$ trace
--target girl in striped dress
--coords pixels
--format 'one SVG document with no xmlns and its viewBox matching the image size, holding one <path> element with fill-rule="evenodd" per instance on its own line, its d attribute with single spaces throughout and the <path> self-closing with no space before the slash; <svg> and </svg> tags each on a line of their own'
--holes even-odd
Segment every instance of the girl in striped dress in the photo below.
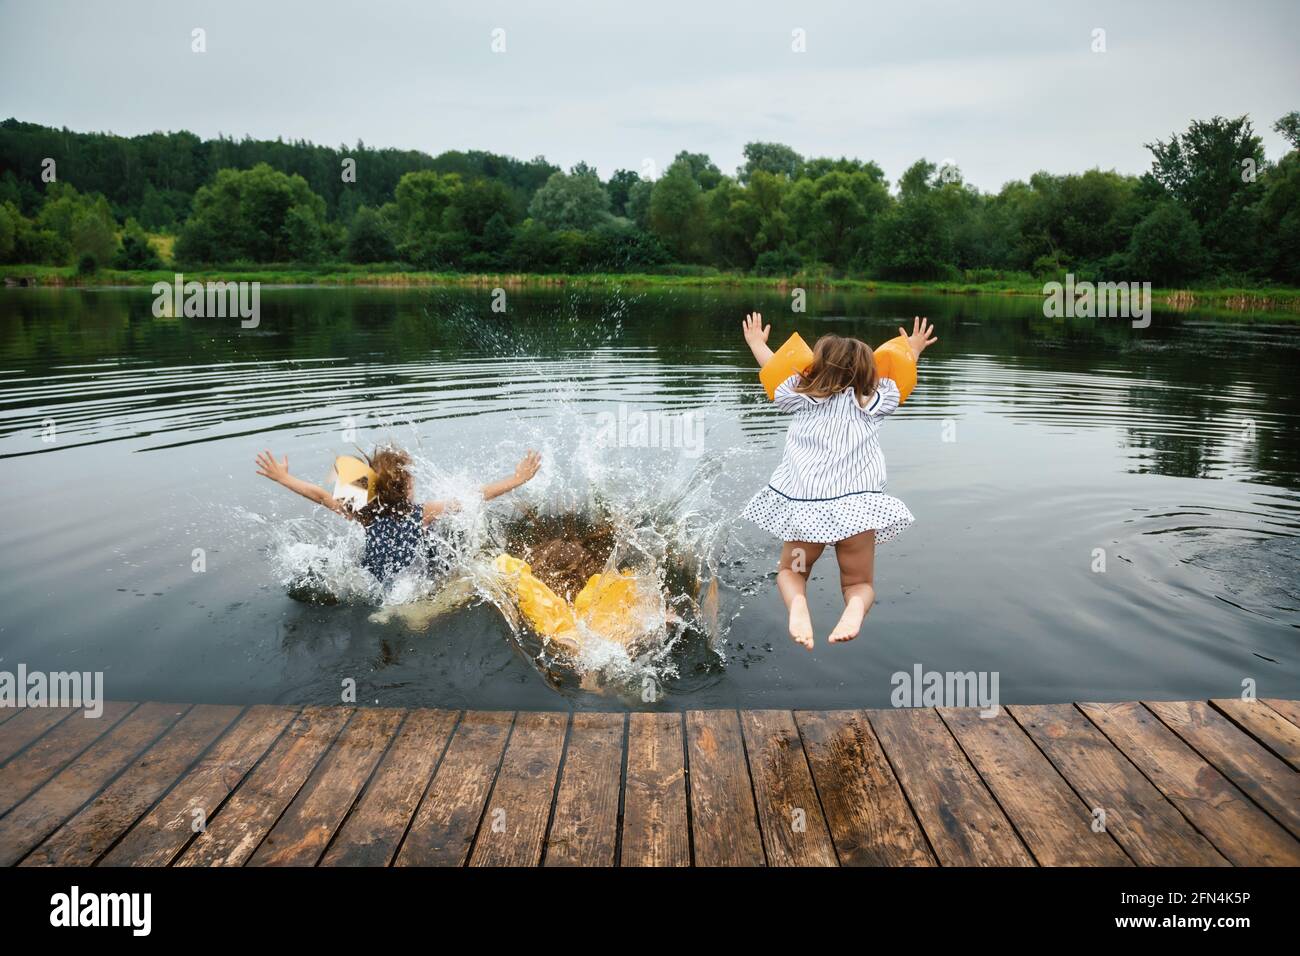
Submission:
<svg viewBox="0 0 1300 956">
<path fill-rule="evenodd" d="M 817 340 L 812 364 L 804 375 L 792 375 L 775 390 L 774 405 L 792 416 L 782 460 L 766 487 L 747 504 L 742 516 L 783 541 L 777 583 L 788 610 L 790 637 L 809 650 L 813 649 L 813 630 L 805 590 L 811 568 L 828 543 L 835 545 L 845 609 L 828 639 L 831 644 L 854 639 L 875 597 L 873 584 L 875 547 L 906 529 L 914 519 L 904 502 L 885 493 L 886 469 L 877 434 L 886 417 L 898 408 L 901 393 L 894 380 L 877 376 L 871 347 L 856 339 L 827 334 Z M 767 344 L 771 326 L 763 327 L 760 313 L 753 313 L 744 319 L 743 334 L 761 368 L 774 356 Z M 928 319 L 916 318 L 910 337 L 901 327 L 915 358 L 937 340 Z"/>
</svg>

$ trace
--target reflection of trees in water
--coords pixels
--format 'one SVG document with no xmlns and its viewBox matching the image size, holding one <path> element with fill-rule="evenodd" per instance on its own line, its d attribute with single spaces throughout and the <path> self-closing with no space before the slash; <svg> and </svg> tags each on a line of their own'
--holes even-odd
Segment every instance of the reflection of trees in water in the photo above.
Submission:
<svg viewBox="0 0 1300 956">
<path fill-rule="evenodd" d="M 121 357 L 159 366 L 308 359 L 391 364 L 431 360 L 435 352 L 481 360 L 590 355 L 605 346 L 638 350 L 638 359 L 675 367 L 677 401 L 708 400 L 712 385 L 692 382 L 680 369 L 709 365 L 744 385 L 754 375 L 737 329 L 745 311 L 761 310 L 778 343 L 796 329 L 811 341 L 824 331 L 855 335 L 876 345 L 888 339 L 913 315 L 929 315 L 942 341 L 925 359 L 940 373 L 926 376 L 911 409 L 921 414 L 939 407 L 960 414 L 961 394 L 972 391 L 960 368 L 942 375 L 943 362 L 977 358 L 1012 374 L 1097 376 L 1108 381 L 1107 407 L 1077 417 L 1077 425 L 1120 424 L 1131 448 L 1149 450 L 1135 470 L 1187 477 L 1213 476 L 1225 467 L 1251 471 L 1264 481 L 1293 485 L 1300 472 L 1300 443 L 1286 423 L 1300 419 L 1294 326 L 1240 318 L 1220 320 L 1198 313 L 1157 313 L 1150 328 L 1136 329 L 1125 319 L 1047 319 L 1038 297 L 876 294 L 806 290 L 807 312 L 793 313 L 789 291 L 709 288 L 506 288 L 506 313 L 493 313 L 491 287 L 263 289 L 260 327 L 245 332 L 235 319 L 153 319 L 151 290 L 38 289 L 7 293 L 0 300 L 0 360 L 34 378 L 66 364 Z M 1013 409 L 1048 415 L 1040 384 L 1003 384 L 995 397 Z M 416 380 L 398 368 L 367 371 L 350 396 L 364 404 L 371 389 L 399 388 Z M 193 400 L 164 388 L 150 398 L 162 406 Z M 256 407 L 228 410 L 230 420 L 261 414 Z M 1245 420 L 1255 420 L 1254 441 L 1241 442 Z M 1132 377 L 1132 386 L 1116 390 L 1117 374 Z M 1064 407 L 1056 423 L 1068 425 L 1071 411 Z M 1089 402 L 1085 391 L 1069 402 Z"/>
<path fill-rule="evenodd" d="M 35 363 L 34 372 L 73 359 L 96 359 L 130 354 L 134 343 L 130 328 L 131 308 L 127 298 L 113 293 L 102 294 L 78 289 L 29 289 L 0 294 L 0 355 L 6 363 Z M 140 297 L 147 315 L 152 298 Z"/>
<path fill-rule="evenodd" d="M 1300 471 L 1300 444 L 1296 441 L 1294 428 L 1284 425 L 1300 416 L 1300 394 L 1294 373 L 1296 350 L 1294 344 L 1276 341 L 1277 330 L 1248 324 L 1238 327 L 1193 325 L 1187 329 L 1151 328 L 1151 340 L 1141 339 L 1142 348 L 1131 350 L 1128 359 L 1132 373 L 1158 385 L 1130 387 L 1125 404 L 1133 416 L 1126 426 L 1130 446 L 1149 449 L 1149 458 L 1140 461 L 1135 471 L 1182 477 L 1224 477 L 1229 473 L 1250 472 L 1256 481 L 1292 485 Z"/>
</svg>

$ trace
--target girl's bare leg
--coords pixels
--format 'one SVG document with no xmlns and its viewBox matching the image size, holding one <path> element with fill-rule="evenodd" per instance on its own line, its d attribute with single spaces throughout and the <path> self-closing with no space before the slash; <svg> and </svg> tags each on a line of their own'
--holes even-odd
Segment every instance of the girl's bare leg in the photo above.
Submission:
<svg viewBox="0 0 1300 956">
<path fill-rule="evenodd" d="M 868 531 L 836 543 L 836 554 L 840 569 L 842 591 L 845 602 L 845 610 L 828 639 L 831 644 L 849 641 L 856 637 L 864 620 L 874 601 L 875 594 L 873 585 L 874 567 L 875 531 Z"/>
<path fill-rule="evenodd" d="M 786 542 L 783 546 L 777 578 L 778 587 L 789 613 L 789 633 L 795 641 L 810 651 L 813 647 L 813 630 L 806 597 L 806 585 L 810 569 L 825 548 L 824 544 L 800 542 Z"/>
</svg>

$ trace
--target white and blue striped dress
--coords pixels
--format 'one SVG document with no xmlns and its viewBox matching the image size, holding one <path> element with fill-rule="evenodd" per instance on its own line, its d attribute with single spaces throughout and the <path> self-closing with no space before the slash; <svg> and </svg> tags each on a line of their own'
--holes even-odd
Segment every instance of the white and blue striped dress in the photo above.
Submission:
<svg viewBox="0 0 1300 956">
<path fill-rule="evenodd" d="M 875 529 L 877 545 L 889 540 L 912 524 L 914 517 L 902 501 L 885 493 L 886 469 L 877 434 L 885 418 L 900 406 L 899 386 L 890 378 L 881 378 L 865 407 L 859 403 L 852 387 L 825 399 L 816 399 L 794 391 L 800 380 L 797 373 L 778 386 L 773 401 L 779 409 L 793 414 L 782 460 L 769 482 L 749 503 L 741 515 L 785 542 L 832 543 Z"/>
</svg>

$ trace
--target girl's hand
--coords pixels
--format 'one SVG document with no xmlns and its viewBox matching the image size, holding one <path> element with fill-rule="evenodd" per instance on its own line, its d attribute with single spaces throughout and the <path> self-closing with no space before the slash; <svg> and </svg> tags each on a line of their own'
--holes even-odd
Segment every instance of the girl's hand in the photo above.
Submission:
<svg viewBox="0 0 1300 956">
<path fill-rule="evenodd" d="M 766 345 L 771 329 L 770 325 L 765 327 L 762 324 L 761 313 L 755 312 L 746 316 L 742 326 L 743 335 L 746 342 L 753 351 L 757 346 Z"/>
<path fill-rule="evenodd" d="M 540 453 L 530 449 L 516 467 L 515 472 L 515 478 L 518 484 L 522 484 L 532 479 L 538 471 L 540 466 Z"/>
<path fill-rule="evenodd" d="M 761 313 L 755 312 L 746 316 L 742 326 L 743 335 L 760 368 L 765 367 L 772 358 L 773 354 L 767 343 L 771 328 L 770 326 L 763 327 Z"/>
<path fill-rule="evenodd" d="M 256 460 L 258 474 L 283 485 L 290 476 L 286 454 L 282 462 L 278 462 L 268 449 L 258 454 Z"/>
<path fill-rule="evenodd" d="M 915 361 L 919 359 L 925 348 L 937 342 L 937 336 L 933 336 L 933 327 L 925 317 L 914 317 L 914 327 L 910 336 L 903 327 L 899 327 L 899 334 L 907 339 Z"/>
<path fill-rule="evenodd" d="M 484 500 L 491 500 L 509 492 L 531 480 L 540 468 L 540 456 L 535 450 L 529 450 L 516 466 L 513 476 L 483 485 L 481 490 Z M 425 519 L 427 523 L 443 511 L 444 502 L 429 502 L 425 507 Z"/>
</svg>

